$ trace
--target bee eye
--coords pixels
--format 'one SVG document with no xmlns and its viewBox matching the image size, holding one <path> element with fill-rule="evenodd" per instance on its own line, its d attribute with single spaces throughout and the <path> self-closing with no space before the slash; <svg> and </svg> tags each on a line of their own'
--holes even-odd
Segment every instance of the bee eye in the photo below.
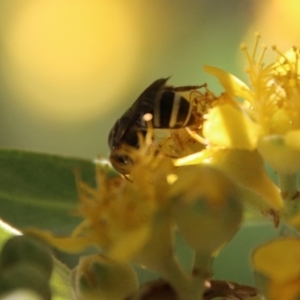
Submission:
<svg viewBox="0 0 300 300">
<path fill-rule="evenodd" d="M 124 155 L 116 155 L 115 157 L 115 161 L 121 164 L 122 164 L 126 165 L 132 162 L 132 160 L 128 157 L 130 156 Z"/>
<path fill-rule="evenodd" d="M 112 154 L 111 152 L 110 159 L 111 163 L 115 170 L 122 174 L 129 174 L 132 166 L 134 162 L 133 162 L 132 158 L 128 155 L 123 153 L 117 153 L 113 152 Z"/>
</svg>

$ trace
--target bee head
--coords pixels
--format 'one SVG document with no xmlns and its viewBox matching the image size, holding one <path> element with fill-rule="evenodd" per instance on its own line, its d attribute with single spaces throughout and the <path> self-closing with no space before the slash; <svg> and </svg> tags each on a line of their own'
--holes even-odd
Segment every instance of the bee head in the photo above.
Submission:
<svg viewBox="0 0 300 300">
<path fill-rule="evenodd" d="M 118 147 L 120 140 L 120 136 L 121 134 L 122 137 L 123 133 L 120 134 L 121 127 L 120 129 L 120 127 L 122 120 L 123 119 L 119 119 L 114 125 L 111 130 L 109 134 L 108 140 L 108 144 L 111 151 L 112 151 Z"/>
<path fill-rule="evenodd" d="M 117 151 L 112 151 L 109 158 L 111 163 L 115 170 L 124 175 L 127 174 L 129 174 L 134 163 L 133 159 L 127 151 L 115 150 Z"/>
</svg>

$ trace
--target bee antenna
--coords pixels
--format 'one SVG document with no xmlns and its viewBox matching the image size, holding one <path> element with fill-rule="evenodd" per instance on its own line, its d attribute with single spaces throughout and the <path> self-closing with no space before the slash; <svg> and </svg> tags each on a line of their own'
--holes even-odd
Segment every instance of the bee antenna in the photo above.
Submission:
<svg viewBox="0 0 300 300">
<path fill-rule="evenodd" d="M 171 78 L 171 76 L 167 76 L 169 77 L 163 78 L 161 79 L 164 80 L 164 84 L 166 84 L 169 79 Z"/>
</svg>

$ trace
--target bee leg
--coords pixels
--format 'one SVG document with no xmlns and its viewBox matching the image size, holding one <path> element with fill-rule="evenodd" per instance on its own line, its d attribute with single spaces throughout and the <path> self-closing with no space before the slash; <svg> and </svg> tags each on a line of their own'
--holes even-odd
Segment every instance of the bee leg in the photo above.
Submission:
<svg viewBox="0 0 300 300">
<path fill-rule="evenodd" d="M 205 83 L 202 85 L 192 85 L 186 86 L 174 87 L 173 90 L 177 92 L 184 91 L 190 91 L 200 89 L 200 88 L 207 87 L 207 84 Z"/>
</svg>

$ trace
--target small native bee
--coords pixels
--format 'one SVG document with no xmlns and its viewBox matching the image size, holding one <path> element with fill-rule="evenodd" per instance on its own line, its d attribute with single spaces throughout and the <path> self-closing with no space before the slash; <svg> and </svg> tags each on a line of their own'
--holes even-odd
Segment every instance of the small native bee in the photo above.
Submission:
<svg viewBox="0 0 300 300">
<path fill-rule="evenodd" d="M 138 131 L 143 136 L 147 134 L 148 122 L 151 122 L 152 129 L 176 129 L 190 126 L 195 124 L 195 116 L 192 110 L 192 104 L 185 98 L 179 94 L 179 92 L 192 91 L 200 88 L 203 86 L 187 86 L 177 87 L 167 86 L 166 83 L 169 78 L 164 78 L 157 80 L 147 87 L 133 104 L 114 125 L 109 134 L 108 143 L 111 151 L 110 160 L 115 169 L 121 173 L 128 174 L 128 167 L 132 162 L 130 156 L 120 151 L 120 147 L 125 144 L 132 147 L 139 148 L 139 142 Z"/>
</svg>

